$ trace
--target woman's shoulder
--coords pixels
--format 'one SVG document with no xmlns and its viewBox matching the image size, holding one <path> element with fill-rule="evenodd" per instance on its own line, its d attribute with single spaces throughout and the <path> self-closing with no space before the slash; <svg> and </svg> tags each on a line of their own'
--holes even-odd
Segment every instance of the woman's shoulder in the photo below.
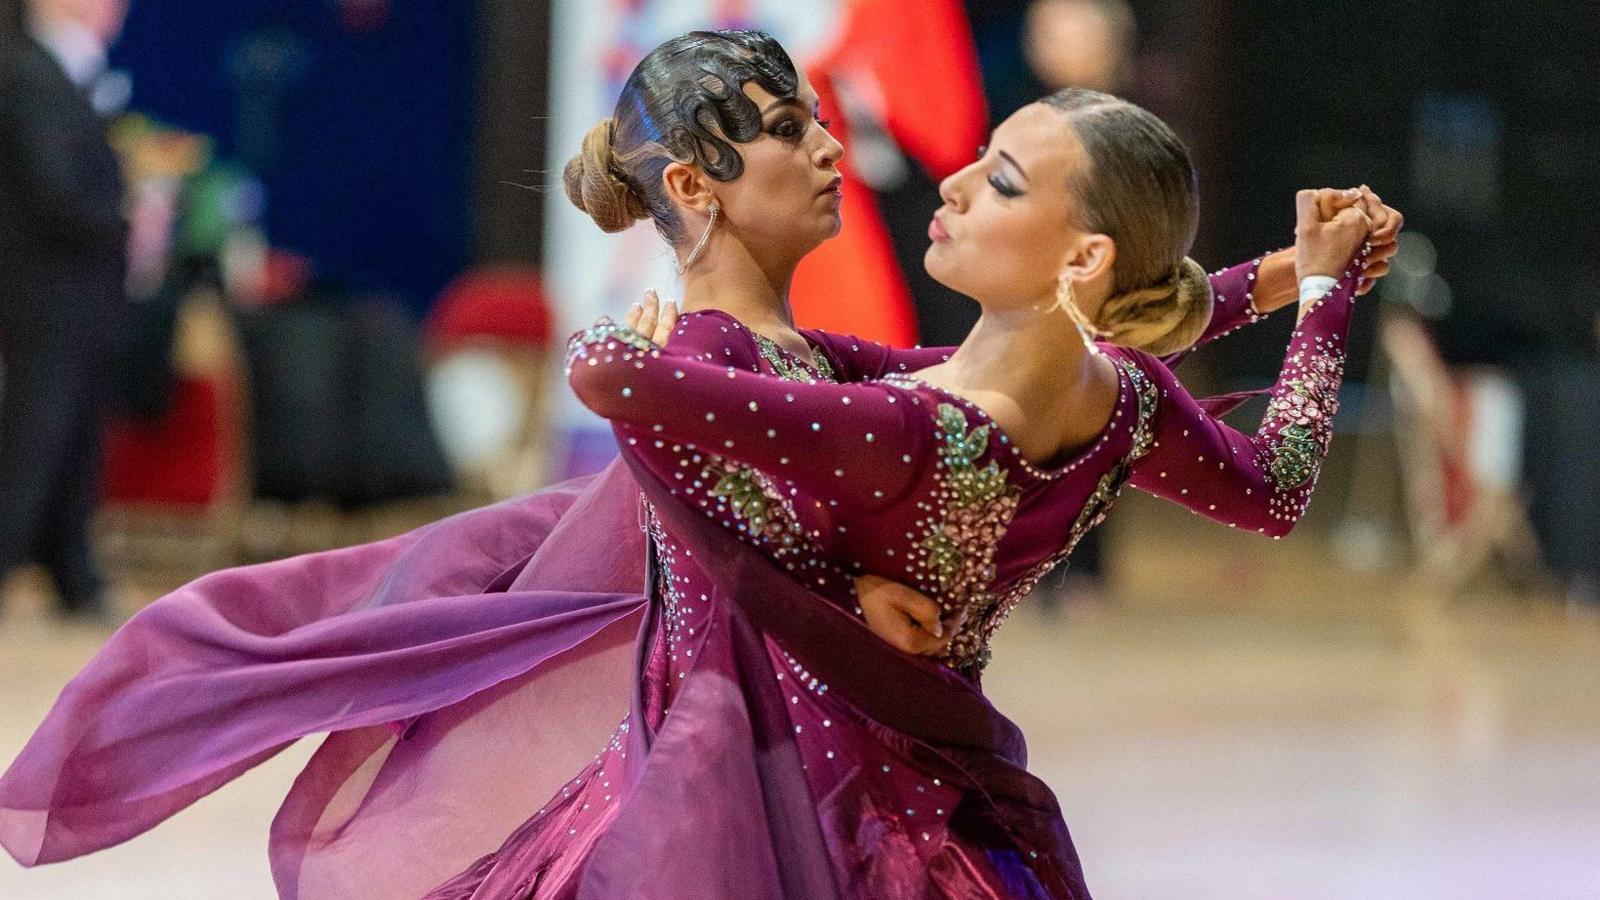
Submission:
<svg viewBox="0 0 1600 900">
<path fill-rule="evenodd" d="M 825 353 L 836 367 L 853 371 L 870 369 L 872 364 L 881 353 L 882 345 L 855 337 L 811 328 L 798 328 L 799 333 L 815 348 Z"/>
<path fill-rule="evenodd" d="M 853 335 L 836 333 L 815 329 L 799 329 L 801 334 L 823 355 L 827 357 L 842 381 L 858 381 L 880 377 L 889 373 L 913 371 L 948 360 L 950 348 L 896 348 L 887 344 Z"/>
<path fill-rule="evenodd" d="M 737 319 L 725 312 L 713 308 L 682 313 L 665 347 L 666 354 L 747 367 L 753 366 L 760 355 L 753 333 Z"/>
<path fill-rule="evenodd" d="M 1165 397 L 1174 389 L 1182 389 L 1181 383 L 1171 368 L 1161 358 L 1143 350 L 1102 343 L 1097 345 L 1102 355 L 1111 360 L 1121 372 L 1124 379 L 1130 383 L 1137 393 L 1151 393 Z"/>
</svg>

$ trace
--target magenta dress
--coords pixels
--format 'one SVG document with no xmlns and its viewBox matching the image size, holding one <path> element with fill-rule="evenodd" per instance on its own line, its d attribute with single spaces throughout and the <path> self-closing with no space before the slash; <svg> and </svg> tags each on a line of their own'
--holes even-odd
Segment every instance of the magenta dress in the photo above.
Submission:
<svg viewBox="0 0 1600 900">
<path fill-rule="evenodd" d="M 574 387 L 617 425 L 626 453 L 608 471 L 370 545 L 210 575 L 153 604 L 124 626 L 64 694 L 0 783 L 0 844 L 25 865 L 67 859 L 135 836 L 306 734 L 331 731 L 273 822 L 271 864 L 281 897 L 627 897 L 1088 896 L 1062 817 L 1048 788 L 1026 773 L 1023 739 L 977 689 L 990 634 L 1029 585 L 1103 516 L 1125 479 L 1234 526 L 1281 535 L 1302 510 L 1327 444 L 1354 281 L 1347 276 L 1300 328 L 1263 428 L 1249 436 L 1214 421 L 1155 358 L 1107 347 L 1123 379 L 1116 413 L 1096 444 L 1052 470 L 1027 465 L 979 410 L 903 375 L 943 357 L 941 350 L 902 351 L 812 332 L 817 370 L 714 312 L 688 316 L 666 351 L 619 330 L 593 332 L 574 346 Z M 973 614 L 945 661 L 906 658 L 876 639 L 857 620 L 850 577 L 862 571 L 900 579 Z M 1249 264 L 1219 274 L 1212 337 L 1248 320 Z M 838 386 L 829 376 L 882 382 Z"/>
<path fill-rule="evenodd" d="M 1121 376 L 1120 396 L 1101 436 L 1071 458 L 1045 468 L 1028 462 L 981 409 L 899 370 L 893 356 L 848 339 L 810 333 L 815 364 L 792 356 L 722 313 L 690 314 L 664 349 L 620 325 L 601 325 L 573 340 L 568 378 L 585 405 L 611 420 L 656 502 L 646 510 L 663 602 L 651 635 L 640 704 L 628 730 L 501 847 L 429 897 L 704 896 L 989 897 L 1088 897 L 1082 873 L 1049 791 L 1026 774 L 1019 739 L 963 747 L 909 719 L 909 710 L 864 710 L 864 694 L 904 694 L 901 680 L 884 672 L 872 683 L 839 690 L 840 652 L 813 624 L 766 621 L 787 600 L 730 584 L 721 559 L 681 542 L 661 514 L 715 521 L 766 557 L 771 568 L 835 605 L 838 631 L 855 615 L 852 580 L 865 572 L 911 584 L 967 617 L 943 660 L 941 697 L 976 687 L 995 632 L 1008 613 L 1107 511 L 1127 481 L 1226 523 L 1279 537 L 1303 513 L 1331 433 L 1353 282 L 1348 278 L 1308 316 L 1295 339 L 1266 420 L 1254 435 L 1233 430 L 1200 407 L 1159 359 L 1135 351 L 1103 346 Z M 781 794 L 780 809 L 723 807 L 722 784 L 750 760 L 728 758 L 727 731 L 750 729 L 774 771 L 756 771 L 735 797 Z M 678 856 L 697 845 L 721 858 L 684 881 Z M 765 626 L 749 633 L 721 613 L 734 606 Z M 836 371 L 877 370 L 878 380 L 838 385 Z M 1004 729 L 991 709 L 963 709 L 962 714 Z M 1223 286 L 1247 302 L 1249 270 L 1244 285 Z M 640 783 L 665 802 L 640 799 Z M 770 860 L 758 873 L 747 864 L 752 857 Z M 940 698 L 909 696 L 938 710 Z M 1213 332 L 1237 324 L 1222 316 Z"/>
</svg>

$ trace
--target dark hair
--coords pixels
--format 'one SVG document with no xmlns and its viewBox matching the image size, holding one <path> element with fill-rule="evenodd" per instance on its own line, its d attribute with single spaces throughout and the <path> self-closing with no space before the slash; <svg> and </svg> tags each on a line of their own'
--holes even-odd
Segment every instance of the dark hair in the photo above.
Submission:
<svg viewBox="0 0 1600 900">
<path fill-rule="evenodd" d="M 1193 344 L 1210 320 L 1213 298 L 1203 269 L 1187 256 L 1197 230 L 1199 211 L 1198 179 L 1185 143 L 1159 118 L 1141 107 L 1115 96 L 1081 88 L 1065 88 L 1041 101 L 1066 115 L 1086 153 L 1089 164 L 1073 176 L 1069 185 L 1075 204 L 1076 228 L 1109 235 L 1116 243 L 1112 293 L 1095 317 L 1094 326 L 1110 334 L 1109 341 L 1158 353 L 1171 353 Z"/>
<path fill-rule="evenodd" d="M 743 160 L 731 144 L 752 142 L 761 132 L 761 109 L 743 93 L 743 85 L 752 81 L 776 97 L 790 99 L 796 95 L 799 78 L 792 60 L 775 39 L 760 31 L 697 31 L 669 40 L 651 51 L 634 69 L 621 91 L 613 116 L 594 125 L 584 139 L 582 150 L 565 165 L 564 182 L 568 197 L 606 232 L 620 231 L 640 219 L 651 217 L 664 237 L 674 244 L 682 237 L 680 219 L 662 184 L 662 173 L 670 162 L 698 164 L 713 180 L 732 181 L 743 172 Z"/>
</svg>

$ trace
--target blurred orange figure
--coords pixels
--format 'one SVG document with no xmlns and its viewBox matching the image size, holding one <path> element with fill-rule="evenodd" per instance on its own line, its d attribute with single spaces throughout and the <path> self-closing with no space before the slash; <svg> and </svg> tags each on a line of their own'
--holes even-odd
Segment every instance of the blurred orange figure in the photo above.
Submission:
<svg viewBox="0 0 1600 900">
<path fill-rule="evenodd" d="M 841 106 L 841 87 L 876 106 L 873 111 L 895 142 L 937 182 L 969 162 L 987 130 L 987 112 L 973 39 L 962 5 L 954 0 L 921 0 L 910 15 L 905 4 L 884 0 L 857 0 L 849 3 L 841 36 L 820 58 L 806 61 L 804 67 L 847 153 L 840 167 L 845 176 L 843 230 L 811 254 L 796 272 L 792 300 L 795 319 L 803 325 L 902 346 L 916 343 L 917 327 L 912 300 L 873 194 L 852 171 L 849 111 Z"/>
</svg>

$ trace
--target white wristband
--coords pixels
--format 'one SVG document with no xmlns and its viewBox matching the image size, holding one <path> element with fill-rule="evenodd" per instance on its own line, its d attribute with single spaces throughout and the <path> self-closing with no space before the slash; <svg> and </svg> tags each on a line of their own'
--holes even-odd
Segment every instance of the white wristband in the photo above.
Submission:
<svg viewBox="0 0 1600 900">
<path fill-rule="evenodd" d="M 1320 299 L 1332 291 L 1337 283 L 1337 279 L 1331 276 L 1319 275 L 1313 275 L 1302 278 L 1299 283 L 1299 302 L 1303 304 Z"/>
</svg>

